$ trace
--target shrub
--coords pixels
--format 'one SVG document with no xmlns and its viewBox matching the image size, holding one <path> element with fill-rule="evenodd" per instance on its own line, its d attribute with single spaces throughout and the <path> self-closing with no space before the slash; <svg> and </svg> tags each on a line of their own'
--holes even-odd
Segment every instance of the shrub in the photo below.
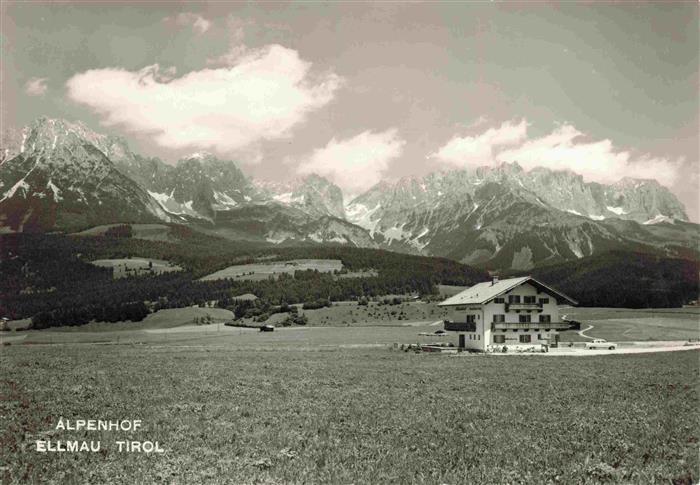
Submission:
<svg viewBox="0 0 700 485">
<path fill-rule="evenodd" d="M 304 302 L 304 303 L 302 307 L 304 309 L 318 309 L 332 306 L 331 302 L 327 299 L 318 299 L 320 300 L 310 301 Z"/>
</svg>

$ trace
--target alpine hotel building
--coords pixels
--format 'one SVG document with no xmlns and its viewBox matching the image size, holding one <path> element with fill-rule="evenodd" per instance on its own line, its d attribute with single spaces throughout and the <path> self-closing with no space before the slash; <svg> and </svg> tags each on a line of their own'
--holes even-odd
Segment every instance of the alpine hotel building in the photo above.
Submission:
<svg viewBox="0 0 700 485">
<path fill-rule="evenodd" d="M 491 281 L 479 283 L 441 302 L 439 306 L 452 308 L 454 319 L 445 321 L 445 330 L 459 332 L 459 347 L 470 350 L 485 351 L 495 347 L 511 346 L 556 345 L 558 341 L 558 331 L 569 328 L 569 324 L 560 320 L 559 305 L 577 305 L 576 301 L 529 276 L 502 280 L 495 278 Z"/>
</svg>

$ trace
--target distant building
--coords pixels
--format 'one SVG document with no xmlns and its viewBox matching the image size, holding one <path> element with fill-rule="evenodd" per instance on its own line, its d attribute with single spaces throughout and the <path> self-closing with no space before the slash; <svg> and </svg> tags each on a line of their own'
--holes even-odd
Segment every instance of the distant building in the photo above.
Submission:
<svg viewBox="0 0 700 485">
<path fill-rule="evenodd" d="M 559 305 L 576 305 L 577 301 L 529 276 L 502 280 L 495 278 L 491 281 L 479 283 L 441 302 L 438 306 L 454 308 L 454 320 L 445 322 L 445 330 L 459 332 L 459 346 L 466 349 L 484 351 L 494 346 L 528 346 L 542 344 L 555 345 L 558 341 L 557 331 L 567 329 L 569 324 L 560 320 Z"/>
</svg>

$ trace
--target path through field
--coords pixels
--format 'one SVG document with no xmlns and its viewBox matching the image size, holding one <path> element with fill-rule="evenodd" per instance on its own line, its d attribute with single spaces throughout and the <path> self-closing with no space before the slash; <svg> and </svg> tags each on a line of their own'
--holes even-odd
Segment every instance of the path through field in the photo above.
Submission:
<svg viewBox="0 0 700 485">
<path fill-rule="evenodd" d="M 577 334 L 581 337 L 593 340 L 595 338 L 584 334 L 586 332 L 594 328 L 594 326 L 593 325 L 589 325 L 588 327 L 584 329 L 577 332 Z"/>
</svg>

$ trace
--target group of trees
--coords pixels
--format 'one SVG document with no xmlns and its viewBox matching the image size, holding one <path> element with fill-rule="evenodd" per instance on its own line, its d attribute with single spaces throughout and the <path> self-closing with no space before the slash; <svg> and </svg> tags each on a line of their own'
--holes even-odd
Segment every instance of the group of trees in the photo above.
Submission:
<svg viewBox="0 0 700 485">
<path fill-rule="evenodd" d="M 263 248 L 240 244 L 178 230 L 173 234 L 184 239 L 170 243 L 139 240 L 131 238 L 131 226 L 114 226 L 108 236 L 80 237 L 52 234 L 13 234 L 0 236 L 0 313 L 11 318 L 33 318 L 36 328 L 83 324 L 92 320 L 107 321 L 139 320 L 157 309 L 201 305 L 217 300 L 219 306 L 232 309 L 236 315 L 262 318 L 267 314 L 297 311 L 291 304 L 304 304 L 306 308 L 318 308 L 329 305 L 331 301 L 368 298 L 387 294 L 435 292 L 435 283 L 470 284 L 486 277 L 483 273 L 450 260 L 403 255 L 384 251 L 343 247 Z M 340 259 L 350 271 L 373 269 L 366 277 L 341 278 L 337 275 L 310 270 L 281 275 L 264 281 L 234 280 L 200 281 L 201 276 L 232 264 L 305 258 L 320 259 Z M 130 257 L 137 256 L 168 260 L 185 267 L 186 271 L 113 279 L 111 269 L 96 267 L 88 262 L 97 259 Z M 254 302 L 239 301 L 235 296 L 250 292 L 259 298 Z"/>
<path fill-rule="evenodd" d="M 652 254 L 616 251 L 581 259 L 577 261 L 539 268 L 532 271 L 533 276 L 573 297 L 583 306 L 617 307 L 628 308 L 654 308 L 679 307 L 688 302 L 698 298 L 700 264 L 696 261 L 666 258 Z"/>
<path fill-rule="evenodd" d="M 107 229 L 104 234 L 105 237 L 124 238 L 129 238 L 133 236 L 133 229 L 131 225 L 127 224 L 118 225 L 112 226 Z"/>
<path fill-rule="evenodd" d="M 130 302 L 107 306 L 95 305 L 63 306 L 50 310 L 42 311 L 36 314 L 32 318 L 33 329 L 43 329 L 52 327 L 69 326 L 77 326 L 82 325 L 94 320 L 99 321 L 113 322 L 128 321 L 142 321 L 150 312 L 149 307 L 143 302 Z"/>
</svg>

